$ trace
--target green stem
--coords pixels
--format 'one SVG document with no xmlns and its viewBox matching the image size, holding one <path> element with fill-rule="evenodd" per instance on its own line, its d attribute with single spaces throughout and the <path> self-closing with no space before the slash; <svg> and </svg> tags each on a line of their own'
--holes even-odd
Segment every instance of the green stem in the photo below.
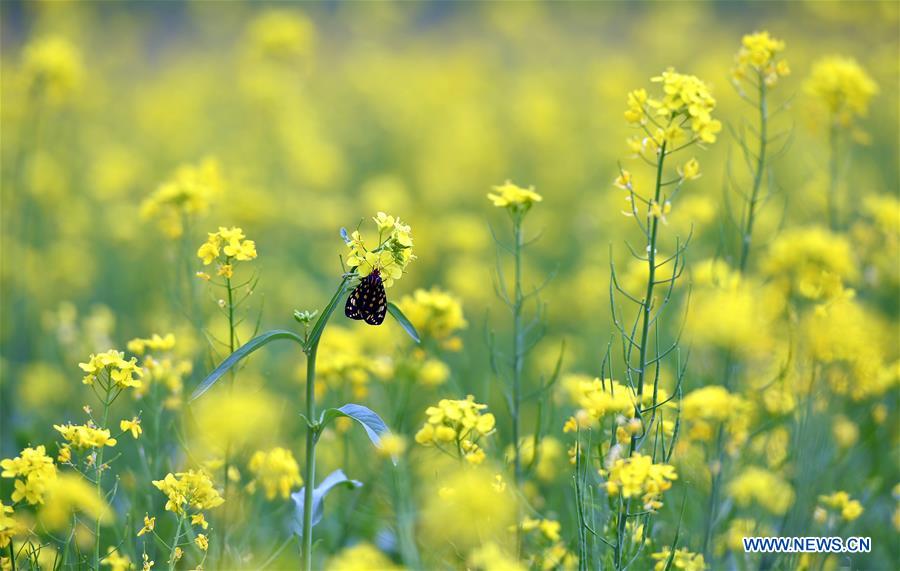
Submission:
<svg viewBox="0 0 900 571">
<path fill-rule="evenodd" d="M 102 476 L 104 450 L 105 446 L 101 446 L 97 452 L 96 465 L 96 485 L 98 498 L 103 499 Z M 95 523 L 95 547 L 94 552 L 96 565 L 99 570 L 101 559 L 101 518 L 98 516 Z M 110 388 L 107 384 L 105 397 L 103 401 L 103 422 L 99 429 L 105 429 L 108 423 L 108 416 L 110 405 Z M 108 382 L 112 383 L 112 379 L 108 377 Z"/>
<path fill-rule="evenodd" d="M 302 546 L 304 569 L 308 571 L 312 571 L 312 526 L 313 492 L 315 485 L 315 449 L 318 438 L 318 426 L 312 426 L 308 424 L 306 430 L 306 462 L 304 470 L 304 506 L 303 515 Z M 345 276 L 342 280 L 336 292 L 315 324 L 309 344 L 305 349 L 307 358 L 306 393 L 306 416 L 308 423 L 315 423 L 316 406 L 315 399 L 315 370 L 318 345 L 325 327 L 343 295 L 349 278 Z"/>
<path fill-rule="evenodd" d="M 768 123 L 767 93 L 765 81 L 760 72 L 759 83 L 759 132 L 760 140 L 757 167 L 754 177 L 748 209 L 747 221 L 746 226 L 742 233 L 742 243 L 739 264 L 740 271 L 744 274 L 749 259 L 756 209 L 765 169 Z"/>
<path fill-rule="evenodd" d="M 829 133 L 829 174 L 828 203 L 828 210 L 829 224 L 832 231 L 838 231 L 840 226 L 837 200 L 839 176 L 837 156 L 838 154 L 838 126 L 834 117 L 832 117 L 830 122 Z"/>
<path fill-rule="evenodd" d="M 229 336 L 229 355 L 233 354 L 236 348 L 236 338 L 234 321 L 235 311 L 231 278 L 226 277 Z M 220 564 L 225 564 L 226 548 L 229 537 L 229 502 L 223 506 L 222 521 L 222 535 L 223 541 L 219 542 L 219 552 Z M 231 442 L 226 442 L 223 470 L 223 496 L 228 502 L 229 498 L 229 472 L 231 464 Z M 235 380 L 235 372 L 233 368 L 229 371 L 229 395 L 233 396 Z M 225 261 L 230 264 L 230 259 Z"/>
<path fill-rule="evenodd" d="M 306 435 L 306 457 L 304 487 L 303 538 L 303 550 L 304 570 L 312 571 L 312 524 L 313 492 L 315 484 L 315 459 L 316 431 L 313 427 L 307 426 Z M 314 422 L 315 414 L 315 392 L 314 388 L 315 376 L 315 366 L 318 344 L 317 342 L 307 351 L 306 404 L 306 415 L 310 422 Z"/>
<path fill-rule="evenodd" d="M 177 561 L 175 560 L 175 556 L 181 534 L 181 532 L 185 518 L 183 514 L 179 516 L 175 534 L 173 540 L 171 547 L 169 559 L 169 571 L 173 571 L 175 569 Z"/>
<path fill-rule="evenodd" d="M 522 469 L 520 455 L 520 419 L 521 397 L 521 380 L 523 365 L 523 334 L 521 325 L 523 298 L 521 283 L 521 252 L 523 243 L 522 220 L 522 215 L 516 214 L 514 218 L 514 294 L 513 317 L 513 377 L 512 390 L 513 394 L 512 419 L 512 433 L 514 448 L 514 477 L 517 488 L 521 487 Z"/>
</svg>

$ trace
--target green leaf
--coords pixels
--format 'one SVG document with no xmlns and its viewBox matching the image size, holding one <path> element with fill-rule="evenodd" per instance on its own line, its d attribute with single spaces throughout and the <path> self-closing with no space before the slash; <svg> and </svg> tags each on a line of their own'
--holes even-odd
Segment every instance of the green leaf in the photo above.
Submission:
<svg viewBox="0 0 900 571">
<path fill-rule="evenodd" d="M 190 400 L 195 400 L 201 396 L 211 388 L 220 378 L 240 361 L 270 342 L 281 339 L 289 339 L 294 341 L 304 347 L 304 342 L 303 338 L 293 332 L 285 330 L 273 330 L 262 334 L 254 338 L 239 348 L 227 358 L 206 377 L 194 391 Z"/>
<path fill-rule="evenodd" d="M 340 417 L 348 417 L 354 419 L 362 425 L 366 432 L 369 438 L 375 446 L 380 446 L 382 435 L 390 433 L 389 429 L 379 415 L 365 406 L 350 403 L 344 405 L 339 408 L 330 408 L 323 411 L 320 421 L 320 426 L 324 427 L 335 418 Z"/>
<path fill-rule="evenodd" d="M 409 320 L 403 313 L 397 305 L 390 301 L 387 308 L 392 317 L 394 317 L 407 333 L 417 344 L 421 342 L 419 335 L 415 328 Z"/>
<path fill-rule="evenodd" d="M 360 488 L 363 484 L 356 480 L 349 479 L 340 468 L 325 478 L 312 492 L 312 525 L 314 526 L 321 521 L 324 511 L 324 498 L 331 490 L 337 486 L 342 485 L 348 488 Z M 300 490 L 292 494 L 291 497 L 295 504 L 295 511 L 296 519 L 294 528 L 294 532 L 298 535 L 302 535 L 303 517 L 305 498 L 305 488 L 301 488 Z"/>
</svg>

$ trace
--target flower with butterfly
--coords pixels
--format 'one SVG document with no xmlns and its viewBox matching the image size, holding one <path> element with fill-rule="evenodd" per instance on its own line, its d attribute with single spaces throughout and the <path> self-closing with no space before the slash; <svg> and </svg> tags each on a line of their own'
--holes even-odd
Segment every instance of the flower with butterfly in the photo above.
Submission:
<svg viewBox="0 0 900 571">
<path fill-rule="evenodd" d="M 387 309 L 387 302 L 385 288 L 390 288 L 394 282 L 402 277 L 406 267 L 415 257 L 412 252 L 412 240 L 410 227 L 393 216 L 379 212 L 373 219 L 378 229 L 378 245 L 371 249 L 367 248 L 365 242 L 358 229 L 348 236 L 345 231 L 342 233 L 349 249 L 347 264 L 361 280 L 348 298 L 345 307 L 345 315 L 351 319 L 362 320 L 371 325 L 380 325 L 384 320 Z"/>
<path fill-rule="evenodd" d="M 344 271 L 336 290 L 328 304 L 321 310 L 294 310 L 294 319 L 305 328 L 303 334 L 288 330 L 271 330 L 260 334 L 236 349 L 203 380 L 192 395 L 192 400 L 199 398 L 227 373 L 234 371 L 237 364 L 264 345 L 277 340 L 290 340 L 297 344 L 306 356 L 306 399 L 304 412 L 300 416 L 306 425 L 305 465 L 302 480 L 304 488 L 290 495 L 295 504 L 296 532 L 301 537 L 303 569 L 313 569 L 312 546 L 312 529 L 319 519 L 324 498 L 329 491 L 339 485 L 359 488 L 363 483 L 350 479 L 340 468 L 315 485 L 316 446 L 322 433 L 330 423 L 342 417 L 358 422 L 376 447 L 383 448 L 382 438 L 390 438 L 391 433 L 379 415 L 365 406 L 353 403 L 316 412 L 316 359 L 325 327 L 345 296 L 349 293 L 345 306 L 345 315 L 351 319 L 362 320 L 371 325 L 380 325 L 389 312 L 417 344 L 420 340 L 415 328 L 399 307 L 387 301 L 385 290 L 402 276 L 409 262 L 413 260 L 411 229 L 397 218 L 380 212 L 373 218 L 378 230 L 377 244 L 370 249 L 358 229 L 351 234 L 342 229 L 341 236 L 349 250 L 347 264 L 350 269 Z M 207 253 L 211 263 L 219 254 L 210 246 L 197 254 L 202 258 Z M 241 247 L 242 234 L 235 243 L 228 238 L 223 238 L 237 252 Z"/>
</svg>

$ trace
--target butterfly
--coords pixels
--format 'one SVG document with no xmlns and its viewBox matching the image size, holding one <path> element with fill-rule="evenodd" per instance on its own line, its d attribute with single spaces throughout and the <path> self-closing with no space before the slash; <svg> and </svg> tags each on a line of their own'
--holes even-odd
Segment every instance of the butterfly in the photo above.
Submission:
<svg viewBox="0 0 900 571">
<path fill-rule="evenodd" d="M 386 292 L 378 269 L 374 269 L 371 273 L 362 280 L 349 296 L 345 305 L 345 314 L 349 319 L 362 320 L 371 325 L 379 325 L 384 321 L 387 307 Z"/>
</svg>

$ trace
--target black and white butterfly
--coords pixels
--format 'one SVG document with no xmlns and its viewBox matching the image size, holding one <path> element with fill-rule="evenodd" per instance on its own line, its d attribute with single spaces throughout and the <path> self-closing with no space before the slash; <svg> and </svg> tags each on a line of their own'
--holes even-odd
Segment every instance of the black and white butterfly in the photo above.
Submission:
<svg viewBox="0 0 900 571">
<path fill-rule="evenodd" d="M 345 307 L 345 314 L 349 319 L 362 320 L 371 325 L 379 325 L 384 321 L 387 308 L 386 292 L 378 269 L 374 269 L 369 275 L 364 278 L 348 297 Z"/>
</svg>

